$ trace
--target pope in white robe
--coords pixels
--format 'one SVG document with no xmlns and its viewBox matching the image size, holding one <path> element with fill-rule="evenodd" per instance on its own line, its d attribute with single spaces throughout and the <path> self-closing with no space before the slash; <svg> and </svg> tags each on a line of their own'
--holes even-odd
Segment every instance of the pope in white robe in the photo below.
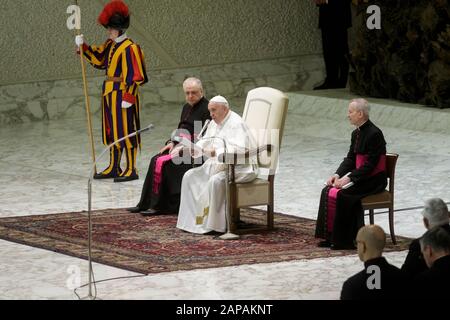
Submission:
<svg viewBox="0 0 450 320">
<path fill-rule="evenodd" d="M 224 141 L 228 153 L 237 152 L 243 152 L 257 147 L 247 126 L 241 117 L 230 109 L 227 100 L 221 96 L 216 96 L 210 100 L 208 107 L 212 120 L 205 134 L 196 144 L 209 157 L 202 166 L 186 171 L 182 181 L 180 206 L 177 224 L 177 228 L 194 233 L 203 234 L 211 231 L 226 232 L 227 222 L 225 201 L 226 195 L 226 165 L 219 162 L 217 156 L 225 152 Z M 255 156 L 248 164 L 239 164 L 235 166 L 235 181 L 240 183 L 253 181 L 257 176 L 258 168 Z"/>
</svg>

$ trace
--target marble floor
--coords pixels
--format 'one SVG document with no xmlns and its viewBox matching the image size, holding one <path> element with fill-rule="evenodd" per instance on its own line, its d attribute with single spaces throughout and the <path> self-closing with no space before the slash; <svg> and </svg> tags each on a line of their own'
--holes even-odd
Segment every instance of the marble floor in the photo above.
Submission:
<svg viewBox="0 0 450 320">
<path fill-rule="evenodd" d="M 354 254 L 346 257 L 239 266 L 233 267 L 156 274 L 145 276 L 99 264 L 94 264 L 96 280 L 118 278 L 120 279 L 97 283 L 98 296 L 106 299 L 338 299 L 343 280 L 362 269 L 362 264 Z M 29 123 L 0 128 L 0 217 L 41 214 L 74 211 L 87 209 L 87 182 L 90 169 L 90 151 L 83 114 L 77 118 L 46 122 Z M 298 105 L 299 97 L 292 93 L 276 182 L 275 211 L 311 218 L 316 217 L 319 194 L 324 180 L 333 172 L 346 153 L 352 128 L 347 122 L 345 107 L 337 113 L 338 121 L 319 114 L 306 115 Z M 425 199 L 436 196 L 450 201 L 450 166 L 450 140 L 447 132 L 433 131 L 433 122 L 429 121 L 429 127 L 417 129 L 378 124 L 383 129 L 388 145 L 388 150 L 400 154 L 396 176 L 396 209 L 405 209 L 422 205 Z M 76 258 L 0 240 L 0 299 L 77 299 L 72 289 L 87 280 L 87 262 Z M 151 156 L 156 153 L 177 123 L 179 108 L 156 107 L 143 112 L 142 124 L 155 123 L 155 130 L 143 136 L 143 149 L 138 158 L 138 168 L 141 174 L 140 180 L 119 184 L 108 181 L 95 181 L 93 185 L 93 209 L 135 206 L 140 195 L 141 185 Z M 397 211 L 395 218 L 396 234 L 415 238 L 423 233 L 420 209 Z M 394 265 L 401 266 L 407 252 L 393 252 L 385 255 Z M 97 156 L 104 149 L 99 142 L 100 119 L 94 118 L 94 127 Z M 387 231 L 387 216 L 383 212 L 374 218 Z M 429 110 L 426 117 L 440 117 L 436 111 Z M 108 159 L 100 159 L 99 170 L 106 165 Z M 81 296 L 86 295 L 86 287 L 77 291 Z M 406 118 L 410 112 L 406 107 L 401 116 Z M 243 108 L 235 108 L 239 113 Z"/>
</svg>

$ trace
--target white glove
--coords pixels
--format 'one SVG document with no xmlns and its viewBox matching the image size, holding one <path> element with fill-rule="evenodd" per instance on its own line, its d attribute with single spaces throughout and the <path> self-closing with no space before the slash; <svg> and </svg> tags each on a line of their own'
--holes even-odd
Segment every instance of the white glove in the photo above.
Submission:
<svg viewBox="0 0 450 320">
<path fill-rule="evenodd" d="M 131 107 L 133 104 L 130 103 L 125 101 L 122 101 L 122 103 L 121 107 L 125 109 Z"/>
<path fill-rule="evenodd" d="M 84 36 L 82 35 L 77 35 L 75 38 L 75 42 L 78 47 L 82 46 L 84 43 Z"/>
</svg>

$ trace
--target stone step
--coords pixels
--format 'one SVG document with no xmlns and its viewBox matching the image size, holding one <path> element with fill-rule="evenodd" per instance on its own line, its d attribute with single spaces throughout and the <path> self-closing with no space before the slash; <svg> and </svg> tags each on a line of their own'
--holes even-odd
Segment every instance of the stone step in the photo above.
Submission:
<svg viewBox="0 0 450 320">
<path fill-rule="evenodd" d="M 397 101 L 385 99 L 367 98 L 371 106 L 370 117 L 377 125 L 412 130 L 446 134 L 450 134 L 450 109 L 439 109 L 422 105 L 405 103 Z M 334 89 L 332 90 L 309 91 L 293 92 L 287 93 L 290 99 L 289 106 L 289 112 L 309 116 L 339 121 L 346 120 L 348 104 L 351 99 L 360 97 L 348 91 L 348 89 Z"/>
</svg>

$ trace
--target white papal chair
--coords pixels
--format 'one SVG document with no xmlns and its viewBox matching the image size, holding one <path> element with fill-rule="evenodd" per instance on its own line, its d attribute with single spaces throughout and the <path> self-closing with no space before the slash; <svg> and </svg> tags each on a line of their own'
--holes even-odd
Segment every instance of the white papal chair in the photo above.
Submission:
<svg viewBox="0 0 450 320">
<path fill-rule="evenodd" d="M 231 213 L 230 230 L 232 232 L 243 233 L 239 229 L 240 213 L 240 209 L 247 207 L 265 205 L 267 206 L 267 229 L 274 229 L 274 181 L 276 172 L 278 165 L 279 154 L 288 107 L 289 99 L 284 93 L 276 89 L 267 87 L 261 87 L 249 91 L 247 97 L 243 114 L 243 118 L 250 129 L 258 147 L 258 150 L 250 150 L 244 155 L 233 154 L 233 155 L 228 154 L 226 158 L 227 162 L 230 166 L 229 203 L 229 209 Z M 234 163 L 242 163 L 243 157 L 248 159 L 251 154 L 256 155 L 261 174 L 257 179 L 249 183 L 236 183 L 234 180 Z M 246 228 L 245 231 L 250 231 L 255 230 Z"/>
</svg>

